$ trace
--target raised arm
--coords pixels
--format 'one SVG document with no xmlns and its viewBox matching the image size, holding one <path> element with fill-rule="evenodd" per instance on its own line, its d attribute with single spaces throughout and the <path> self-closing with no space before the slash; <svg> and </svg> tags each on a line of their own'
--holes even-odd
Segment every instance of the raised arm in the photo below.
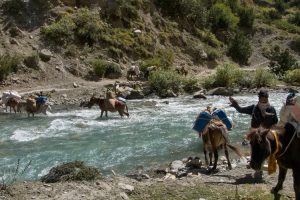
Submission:
<svg viewBox="0 0 300 200">
<path fill-rule="evenodd" d="M 253 111 L 255 105 L 252 105 L 244 107 L 240 107 L 238 103 L 233 97 L 229 97 L 229 102 L 230 100 L 231 104 L 230 106 L 234 107 L 238 112 L 246 114 L 252 115 Z"/>
</svg>

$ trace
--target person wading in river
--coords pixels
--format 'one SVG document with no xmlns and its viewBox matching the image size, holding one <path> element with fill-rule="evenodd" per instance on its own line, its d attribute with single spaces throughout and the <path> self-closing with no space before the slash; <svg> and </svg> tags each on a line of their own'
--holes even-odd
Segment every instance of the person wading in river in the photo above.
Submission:
<svg viewBox="0 0 300 200">
<path fill-rule="evenodd" d="M 255 129 L 259 128 L 263 130 L 264 129 L 268 129 L 273 128 L 277 124 L 278 120 L 275 108 L 274 107 L 270 105 L 268 92 L 265 90 L 260 90 L 258 94 L 258 102 L 256 105 L 254 104 L 244 107 L 240 107 L 238 103 L 233 97 L 229 97 L 229 101 L 231 102 L 231 106 L 233 107 L 240 113 L 251 115 L 251 129 Z M 258 171 L 255 173 L 255 177 L 260 178 L 262 178 L 262 171 Z"/>
</svg>

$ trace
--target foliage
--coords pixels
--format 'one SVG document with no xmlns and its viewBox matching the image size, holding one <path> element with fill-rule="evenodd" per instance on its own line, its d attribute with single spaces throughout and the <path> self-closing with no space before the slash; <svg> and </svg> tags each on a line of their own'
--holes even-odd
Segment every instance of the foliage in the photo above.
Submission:
<svg viewBox="0 0 300 200">
<path fill-rule="evenodd" d="M 281 50 L 279 46 L 275 46 L 267 56 L 268 56 L 271 62 L 270 63 L 268 67 L 270 68 L 272 72 L 280 77 L 282 77 L 285 75 L 286 71 L 291 70 L 298 67 L 297 61 L 290 53 L 288 49 L 282 50 Z"/>
<path fill-rule="evenodd" d="M 165 96 L 169 90 L 174 92 L 177 93 L 181 90 L 182 78 L 179 74 L 174 71 L 166 70 L 161 70 L 150 73 L 149 82 L 151 90 L 156 92 L 157 95 L 161 96 Z"/>
<path fill-rule="evenodd" d="M 278 12 L 283 13 L 285 12 L 286 6 L 284 2 L 284 0 L 275 0 L 275 8 L 276 8 Z"/>
<path fill-rule="evenodd" d="M 24 63 L 27 67 L 35 69 L 39 69 L 39 66 L 40 58 L 38 54 L 38 53 L 35 52 L 28 56 L 24 59 Z"/>
<path fill-rule="evenodd" d="M 9 1 L 4 1 L 2 5 L 2 10 L 3 8 L 4 13 L 11 15 L 18 15 L 22 13 L 25 7 L 25 2 L 22 0 L 7 0 Z"/>
<path fill-rule="evenodd" d="M 274 21 L 273 22 L 273 23 L 277 28 L 287 31 L 291 33 L 299 33 L 300 35 L 300 27 L 296 26 L 297 25 L 292 24 L 285 20 L 276 20 Z"/>
<path fill-rule="evenodd" d="M 299 87 L 300 83 L 300 69 L 295 69 L 293 70 L 288 70 L 286 73 L 285 78 L 284 76 L 284 81 L 291 84 L 298 85 Z"/>
<path fill-rule="evenodd" d="M 292 47 L 295 51 L 300 52 L 300 37 L 296 37 L 298 38 L 294 39 L 293 43 L 292 41 L 293 46 Z"/>
<path fill-rule="evenodd" d="M 102 32 L 107 28 L 107 24 L 101 20 L 98 13 L 96 12 L 92 12 L 85 8 L 83 8 L 78 10 L 73 18 L 76 27 L 75 30 L 75 34 L 79 40 L 79 41 L 83 40 L 81 41 L 87 42 L 90 46 L 94 43 L 98 41 L 100 37 Z"/>
<path fill-rule="evenodd" d="M 122 72 L 120 66 L 114 63 L 99 59 L 96 59 L 91 61 L 91 65 L 93 66 L 94 72 L 97 76 L 101 77 L 114 78 L 118 78 L 122 76 Z"/>
<path fill-rule="evenodd" d="M 216 3 L 210 10 L 209 19 L 213 30 L 216 31 L 220 29 L 227 30 L 233 30 L 237 25 L 239 21 L 239 18 L 233 14 L 230 8 L 226 5 L 222 3 Z"/>
<path fill-rule="evenodd" d="M 296 12 L 290 19 L 289 17 L 289 22 L 294 24 L 298 26 L 300 26 L 300 11 Z"/>
<path fill-rule="evenodd" d="M 205 79 L 203 84 L 205 88 L 222 87 L 233 87 L 239 80 L 242 75 L 242 73 L 240 69 L 237 66 L 229 64 L 225 64 L 222 66 L 217 67 L 216 72 L 216 73 L 210 76 Z"/>
<path fill-rule="evenodd" d="M 238 14 L 240 19 L 239 24 L 240 27 L 245 27 L 251 29 L 253 28 L 254 21 L 255 19 L 254 10 L 251 8 L 245 8 L 243 7 L 238 10 Z"/>
<path fill-rule="evenodd" d="M 47 38 L 59 44 L 64 43 L 74 38 L 74 31 L 76 27 L 71 15 L 66 15 L 57 22 L 52 23 L 52 24 L 47 26 L 43 26 L 41 29 L 41 33 Z"/>
<path fill-rule="evenodd" d="M 252 49 L 249 41 L 246 36 L 245 36 L 241 33 L 236 33 L 235 37 L 233 39 L 230 43 L 229 47 L 228 48 L 228 55 L 235 61 L 241 64 L 248 64 L 248 60 L 250 57 L 252 53 Z"/>
<path fill-rule="evenodd" d="M 3 81 L 7 76 L 9 74 L 13 72 L 16 72 L 18 68 L 18 66 L 20 62 L 20 58 L 17 56 L 4 55 L 0 55 L 0 81 Z"/>
<path fill-rule="evenodd" d="M 208 31 L 204 31 L 197 29 L 197 37 L 198 35 L 200 39 L 204 42 L 211 46 L 216 48 L 221 46 L 222 42 L 220 42 L 212 32 Z"/>
<path fill-rule="evenodd" d="M 197 78 L 193 77 L 186 77 L 184 78 L 183 79 L 183 88 L 185 92 L 191 93 L 196 91 L 199 90 L 200 86 L 200 82 Z"/>
<path fill-rule="evenodd" d="M 271 86 L 275 83 L 274 80 L 276 80 L 273 74 L 268 70 L 261 68 L 257 68 L 259 69 L 256 69 L 254 78 L 253 82 L 254 86 L 256 86 L 258 88 Z"/>
<path fill-rule="evenodd" d="M 254 86 L 253 81 L 254 83 L 254 73 L 250 71 L 241 71 L 240 77 L 239 75 L 237 78 L 236 85 L 240 87 L 241 88 L 253 88 Z"/>
</svg>

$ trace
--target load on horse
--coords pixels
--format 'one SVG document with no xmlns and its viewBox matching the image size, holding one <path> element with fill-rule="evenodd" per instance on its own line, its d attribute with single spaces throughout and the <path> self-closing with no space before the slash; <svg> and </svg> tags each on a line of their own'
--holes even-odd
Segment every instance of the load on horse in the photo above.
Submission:
<svg viewBox="0 0 300 200">
<path fill-rule="evenodd" d="M 25 109 L 28 114 L 28 118 L 29 117 L 31 113 L 34 118 L 34 114 L 37 114 L 42 113 L 46 115 L 47 115 L 46 110 L 47 112 L 48 108 L 51 108 L 49 104 L 47 102 L 47 96 L 44 96 L 42 93 L 42 91 L 38 97 L 37 97 L 33 95 L 29 97 L 26 101 L 26 103 L 24 102 Z"/>
<path fill-rule="evenodd" d="M 19 102 L 21 99 L 21 95 L 17 94 L 19 93 L 15 91 L 5 91 L 7 92 L 3 92 L 2 97 L 2 103 L 5 104 L 6 113 L 7 111 L 8 113 L 7 108 L 10 107 L 10 112 L 11 114 L 11 109 L 13 109 L 16 114 L 17 110 L 17 106 Z"/>
<path fill-rule="evenodd" d="M 99 117 L 102 117 L 104 112 L 105 112 L 105 116 L 108 117 L 107 113 L 108 111 L 113 112 L 118 112 L 122 118 L 125 114 L 128 118 L 129 116 L 128 109 L 125 99 L 118 97 L 116 99 L 111 91 L 107 91 L 106 96 L 106 98 L 96 98 L 95 95 L 92 95 L 89 102 L 85 103 L 81 103 L 80 107 L 81 106 L 90 108 L 95 104 L 97 104 L 99 107 L 101 111 L 101 116 Z"/>
<path fill-rule="evenodd" d="M 220 109 L 216 109 L 216 110 L 212 112 L 211 108 L 207 106 L 207 110 L 200 112 L 194 124 L 193 129 L 197 131 L 202 138 L 203 142 L 203 150 L 206 164 L 213 165 L 212 170 L 215 170 L 217 166 L 218 156 L 218 147 L 224 147 L 225 154 L 228 164 L 228 168 L 232 170 L 232 168 L 227 147 L 228 147 L 238 154 L 236 155 L 242 156 L 242 154 L 238 148 L 233 146 L 234 145 L 229 144 L 228 136 L 228 132 L 232 127 L 232 123 L 228 118 L 224 110 Z M 207 157 L 207 151 L 209 151 L 209 163 Z M 214 163 L 212 163 L 212 157 L 214 153 Z"/>
</svg>

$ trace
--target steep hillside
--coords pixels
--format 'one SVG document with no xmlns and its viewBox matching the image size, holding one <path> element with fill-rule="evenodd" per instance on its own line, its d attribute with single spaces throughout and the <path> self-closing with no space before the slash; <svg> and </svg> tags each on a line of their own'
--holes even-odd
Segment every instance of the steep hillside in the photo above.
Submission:
<svg viewBox="0 0 300 200">
<path fill-rule="evenodd" d="M 157 0 L 92 0 L 86 1 L 76 0 L 31 0 L 27 1 L 19 0 L 5 0 L 1 6 L 0 36 L 1 73 L 2 87 L 18 85 L 25 87 L 30 85 L 55 83 L 78 80 L 95 81 L 102 77 L 114 79 L 125 77 L 128 68 L 132 65 L 139 65 L 142 71 L 146 72 L 147 67 L 155 65 L 162 70 L 173 70 L 179 67 L 186 67 L 190 76 L 197 77 L 208 73 L 217 66 L 226 63 L 234 63 L 243 68 L 252 68 L 273 66 L 272 71 L 282 79 L 287 71 L 298 67 L 295 61 L 299 60 L 300 38 L 300 17 L 299 3 L 295 1 L 269 0 L 243 1 L 237 0 L 219 1 L 197 0 L 189 1 Z M 288 57 L 287 61 L 282 61 L 278 58 L 283 56 Z M 283 69 L 284 73 L 276 73 L 277 68 Z"/>
</svg>

